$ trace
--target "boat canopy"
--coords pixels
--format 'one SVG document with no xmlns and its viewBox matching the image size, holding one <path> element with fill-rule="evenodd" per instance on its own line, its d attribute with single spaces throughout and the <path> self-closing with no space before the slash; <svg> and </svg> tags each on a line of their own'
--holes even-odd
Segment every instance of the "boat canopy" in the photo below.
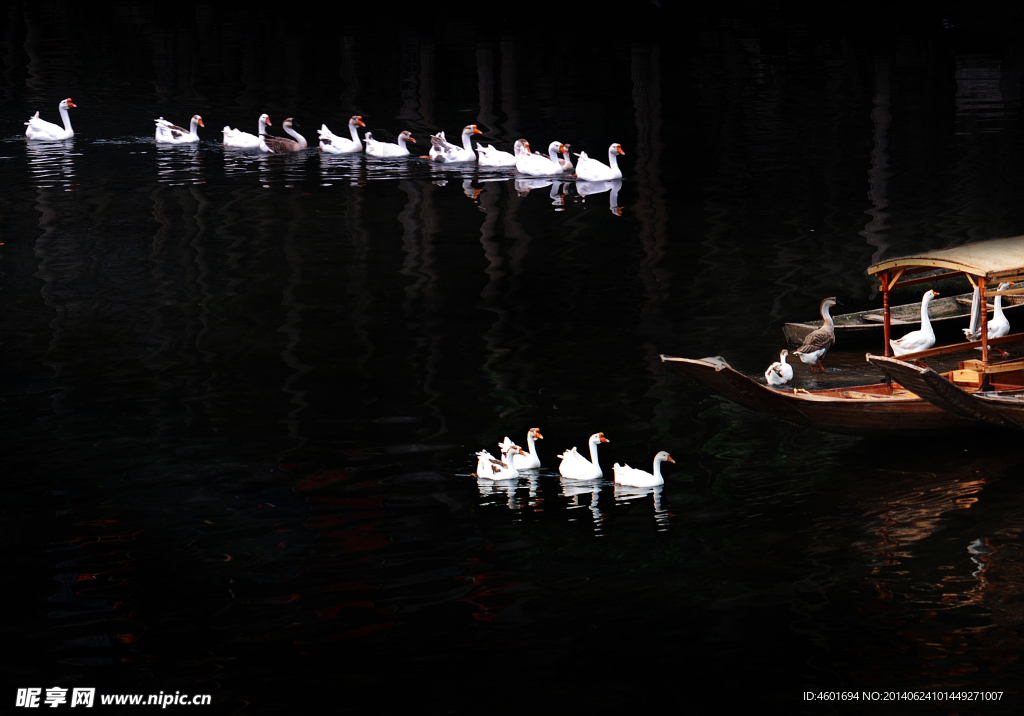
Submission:
<svg viewBox="0 0 1024 716">
<path fill-rule="evenodd" d="M 966 274 L 980 278 L 989 283 L 999 280 L 1010 280 L 1024 276 L 1024 235 L 984 241 L 887 260 L 872 265 L 867 271 L 871 275 L 887 272 L 896 278 L 890 279 L 890 288 L 901 278 L 933 269 L 945 269 L 956 274 Z M 932 280 L 949 277 L 954 274 L 940 272 L 928 277 Z M 924 282 L 924 276 L 911 283 Z M 899 283 L 904 285 L 912 282 L 904 280 Z"/>
</svg>

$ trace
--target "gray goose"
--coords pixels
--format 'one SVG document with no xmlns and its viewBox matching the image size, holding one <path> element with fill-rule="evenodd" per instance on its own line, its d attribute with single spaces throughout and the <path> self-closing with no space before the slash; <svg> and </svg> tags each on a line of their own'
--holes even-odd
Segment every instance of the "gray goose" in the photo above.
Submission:
<svg viewBox="0 0 1024 716">
<path fill-rule="evenodd" d="M 801 361 L 812 366 L 812 373 L 816 364 L 825 373 L 825 369 L 820 360 L 835 343 L 834 323 L 829 313 L 829 308 L 838 303 L 836 297 L 830 297 L 823 300 L 820 305 L 820 311 L 823 321 L 823 325 L 806 336 L 801 346 L 792 353 L 800 357 Z"/>
<path fill-rule="evenodd" d="M 306 139 L 296 132 L 292 126 L 297 124 L 292 118 L 288 118 L 283 121 L 282 126 L 285 132 L 295 138 L 293 139 L 284 138 L 267 135 L 261 135 L 259 147 L 263 151 L 269 153 L 285 153 L 302 151 L 306 149 L 308 145 Z"/>
</svg>

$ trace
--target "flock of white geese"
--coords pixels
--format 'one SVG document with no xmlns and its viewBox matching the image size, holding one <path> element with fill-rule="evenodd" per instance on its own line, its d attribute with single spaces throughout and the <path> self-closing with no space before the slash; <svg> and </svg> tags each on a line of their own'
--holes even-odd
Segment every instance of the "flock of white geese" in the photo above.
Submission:
<svg viewBox="0 0 1024 716">
<path fill-rule="evenodd" d="M 486 449 L 475 453 L 478 459 L 475 476 L 495 480 L 516 479 L 522 471 L 536 470 L 542 467 L 535 442 L 543 438 L 539 428 L 531 428 L 527 435 L 528 451 L 525 451 L 506 436 L 498 446 L 500 450 L 500 458 L 493 457 Z M 591 435 L 588 442 L 590 455 L 589 459 L 580 454 L 574 446 L 560 454 L 559 474 L 563 477 L 578 480 L 595 480 L 604 476 L 598 457 L 599 444 L 611 442 L 601 432 Z M 616 463 L 613 466 L 614 483 L 622 485 L 636 487 L 652 487 L 664 484 L 661 468 L 663 461 L 675 462 L 668 452 L 662 450 L 654 457 L 652 473 Z"/>
<path fill-rule="evenodd" d="M 461 146 L 448 141 L 443 131 L 431 136 L 429 153 L 419 158 L 439 163 L 476 162 L 480 167 L 509 168 L 530 176 L 574 175 L 578 180 L 600 182 L 621 179 L 622 173 L 617 164 L 617 157 L 624 154 L 621 145 L 614 143 L 608 148 L 608 165 L 591 158 L 584 152 L 578 153 L 575 167 L 569 152 L 570 145 L 555 141 L 548 144 L 548 154 L 532 152 L 528 141 L 520 139 L 515 142 L 512 153 L 499 150 L 491 145 L 472 145 L 472 135 L 483 133 L 474 125 L 467 125 L 461 132 Z M 360 138 L 359 127 L 366 127 L 360 115 L 354 115 L 348 121 L 349 137 L 334 135 L 325 124 L 317 131 L 320 151 L 333 154 L 365 153 L 369 156 L 383 158 L 413 157 L 407 144 L 417 142 L 409 131 L 402 131 L 394 143 L 378 141 L 368 131 Z M 263 152 L 277 154 L 298 152 L 308 149 L 307 140 L 295 130 L 297 124 L 291 117 L 282 121 L 282 128 L 290 137 L 269 136 L 267 129 L 272 123 L 267 113 L 259 117 L 256 135 L 226 126 L 222 130 L 224 148 L 258 149 Z M 64 141 L 74 137 L 68 110 L 76 106 L 69 97 L 59 103 L 58 108 L 63 126 L 41 119 L 38 112 L 26 122 L 26 138 L 36 141 Z M 162 118 L 156 119 L 155 137 L 156 143 L 187 144 L 199 142 L 198 128 L 204 127 L 202 116 L 194 115 L 187 130 Z"/>
</svg>

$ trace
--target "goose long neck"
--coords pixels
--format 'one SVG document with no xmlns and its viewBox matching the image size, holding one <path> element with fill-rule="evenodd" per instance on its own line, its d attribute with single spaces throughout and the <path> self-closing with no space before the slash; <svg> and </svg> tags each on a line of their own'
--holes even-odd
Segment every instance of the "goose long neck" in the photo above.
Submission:
<svg viewBox="0 0 1024 716">
<path fill-rule="evenodd" d="M 834 324 L 832 317 L 830 315 L 830 304 L 823 304 L 821 308 L 821 314 L 825 325 L 833 326 Z"/>
<path fill-rule="evenodd" d="M 198 120 L 196 117 L 192 117 L 190 124 L 190 134 L 195 135 L 197 134 Z"/>
<path fill-rule="evenodd" d="M 361 145 L 361 141 L 359 137 L 357 129 L 357 125 L 350 123 L 349 125 L 350 131 L 350 135 L 352 139 L 357 145 Z"/>
<path fill-rule="evenodd" d="M 923 298 L 921 305 L 921 324 L 923 329 L 930 329 L 930 322 L 928 312 L 928 308 L 933 296 L 929 294 Z"/>
<path fill-rule="evenodd" d="M 65 130 L 69 132 L 71 131 L 71 126 L 70 117 L 67 108 L 62 105 L 59 108 L 60 113 Z"/>
<path fill-rule="evenodd" d="M 592 441 L 589 445 L 590 449 L 591 461 L 594 465 L 599 465 L 598 456 L 598 443 Z"/>
<path fill-rule="evenodd" d="M 258 123 L 258 136 L 266 136 L 266 122 L 261 118 Z"/>
<path fill-rule="evenodd" d="M 529 450 L 531 457 L 536 458 L 537 456 L 535 444 L 535 439 L 532 435 L 528 435 L 527 439 Z"/>
<path fill-rule="evenodd" d="M 550 160 L 556 164 L 559 164 L 558 147 L 556 146 L 549 146 L 549 156 Z"/>
<path fill-rule="evenodd" d="M 994 319 L 1003 319 L 1002 304 L 1002 295 L 997 295 L 994 300 Z"/>
<path fill-rule="evenodd" d="M 617 163 L 617 150 L 613 148 L 614 149 L 609 149 L 609 167 L 614 170 L 618 170 Z"/>
<path fill-rule="evenodd" d="M 473 151 L 471 140 L 472 132 L 462 132 L 463 147 L 464 149 L 471 152 Z"/>
<path fill-rule="evenodd" d="M 401 135 L 400 135 L 397 140 L 397 145 L 403 150 L 407 149 L 406 148 L 406 137 Z"/>
<path fill-rule="evenodd" d="M 289 124 L 284 127 L 285 132 L 291 136 L 300 144 L 302 148 L 307 148 L 307 143 L 304 137 L 295 131 Z"/>
<path fill-rule="evenodd" d="M 653 467 L 653 474 L 655 478 L 662 478 L 661 471 L 661 465 L 663 460 L 656 456 L 654 460 Z"/>
</svg>

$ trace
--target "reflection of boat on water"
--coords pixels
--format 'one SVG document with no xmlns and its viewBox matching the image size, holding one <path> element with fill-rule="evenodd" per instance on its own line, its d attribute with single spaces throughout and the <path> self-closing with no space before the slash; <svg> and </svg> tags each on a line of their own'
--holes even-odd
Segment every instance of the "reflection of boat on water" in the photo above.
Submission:
<svg viewBox="0 0 1024 716">
<path fill-rule="evenodd" d="M 902 361 L 877 359 L 872 362 L 884 367 L 890 379 L 866 385 L 829 387 L 821 390 L 774 389 L 733 369 L 720 357 L 695 360 L 662 355 L 663 362 L 669 367 L 750 409 L 824 431 L 862 435 L 910 435 L 996 426 L 1007 427 L 1024 423 L 1024 358 L 990 362 L 990 346 L 998 344 L 1020 351 L 1024 333 L 1012 334 L 995 339 L 988 339 L 987 312 L 981 311 L 981 340 L 935 347 L 902 356 Z M 886 357 L 890 357 L 891 308 L 888 294 L 893 287 L 915 285 L 964 276 L 979 288 L 980 301 L 985 302 L 988 296 L 1013 296 L 1024 293 L 1024 287 L 991 292 L 989 285 L 1024 278 L 1024 237 L 1010 237 L 883 261 L 870 267 L 867 272 L 880 278 L 883 296 L 882 331 Z M 946 356 L 966 352 L 958 367 L 943 374 L 911 371 L 909 361 Z M 976 347 L 981 349 L 980 359 L 974 355 Z"/>
</svg>

